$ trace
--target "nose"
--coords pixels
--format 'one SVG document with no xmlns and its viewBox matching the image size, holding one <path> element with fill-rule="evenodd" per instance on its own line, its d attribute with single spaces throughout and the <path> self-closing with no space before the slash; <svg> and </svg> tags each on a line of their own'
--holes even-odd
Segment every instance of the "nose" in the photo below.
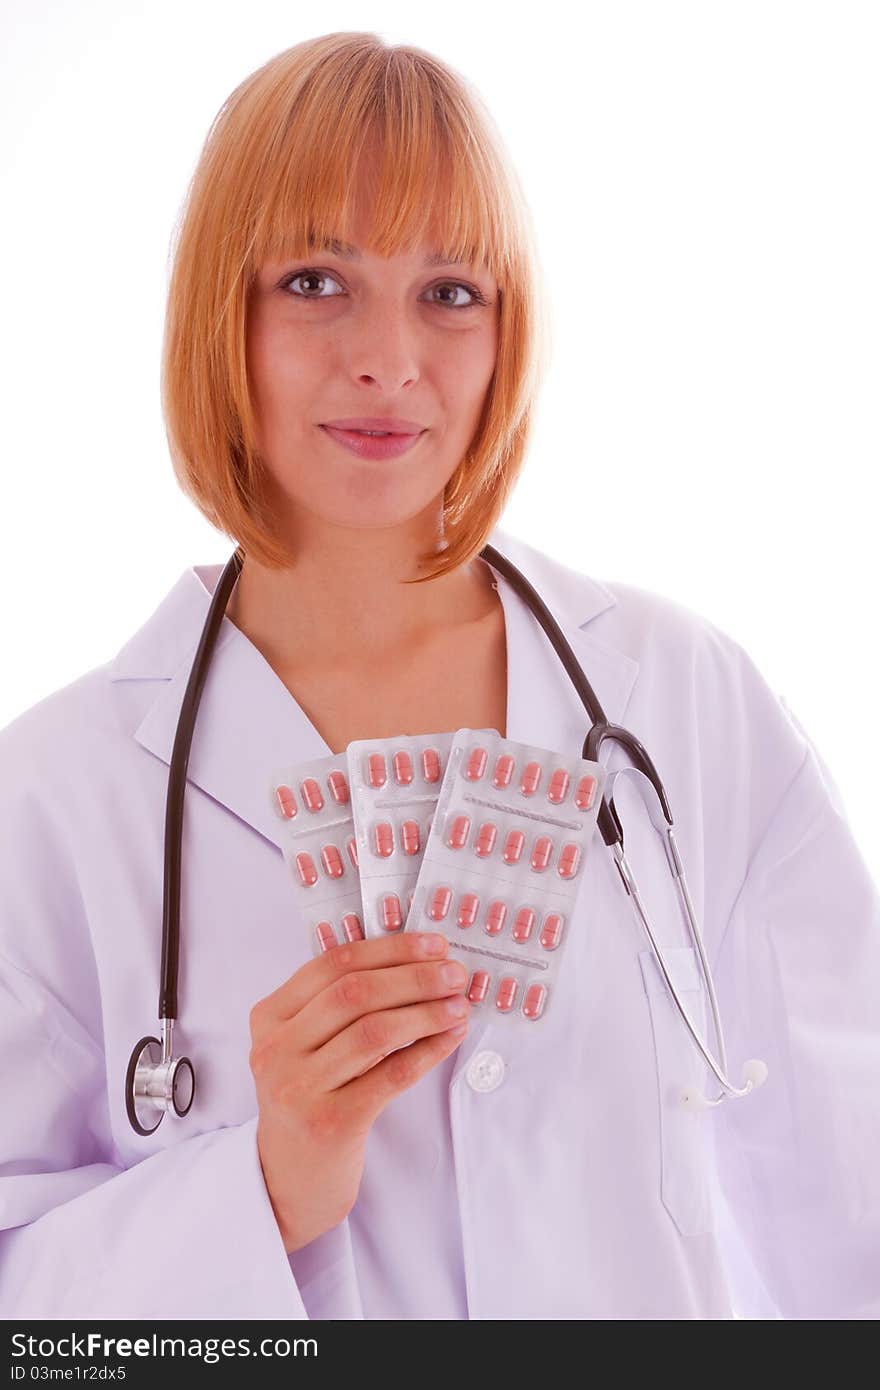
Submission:
<svg viewBox="0 0 880 1390">
<path fill-rule="evenodd" d="M 360 380 L 369 379 L 375 381 L 387 397 L 392 398 L 400 388 L 418 379 L 420 374 L 419 361 L 420 345 L 417 334 L 409 322 L 405 311 L 383 309 L 379 314 L 364 315 L 363 323 L 354 331 L 349 353 L 350 364 L 354 375 Z"/>
</svg>

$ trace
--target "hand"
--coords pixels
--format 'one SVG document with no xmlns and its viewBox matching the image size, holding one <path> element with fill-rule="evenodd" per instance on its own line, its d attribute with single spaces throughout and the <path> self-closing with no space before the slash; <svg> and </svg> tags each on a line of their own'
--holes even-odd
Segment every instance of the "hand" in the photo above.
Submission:
<svg viewBox="0 0 880 1390">
<path fill-rule="evenodd" d="M 340 1222 L 351 1210 L 359 1190 L 368 1131 L 387 1103 L 451 1053 L 466 1034 L 470 1005 L 463 993 L 469 975 L 461 963 L 446 960 L 448 942 L 437 933 L 405 932 L 336 946 L 305 964 L 274 992 L 256 1003 L 249 1016 L 252 1046 L 248 1061 L 256 1084 L 259 1111 L 257 1138 L 261 1167 L 285 1248 L 290 1254 Z"/>
</svg>

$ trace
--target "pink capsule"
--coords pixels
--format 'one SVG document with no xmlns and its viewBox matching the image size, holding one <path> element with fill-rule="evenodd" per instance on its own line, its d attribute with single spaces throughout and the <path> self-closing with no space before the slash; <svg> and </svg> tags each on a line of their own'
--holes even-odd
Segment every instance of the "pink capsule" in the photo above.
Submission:
<svg viewBox="0 0 880 1390">
<path fill-rule="evenodd" d="M 402 822 L 401 831 L 401 841 L 404 854 L 413 855 L 418 853 L 420 849 L 420 835 L 418 823 L 412 819 Z"/>
<path fill-rule="evenodd" d="M 344 872 L 344 866 L 338 848 L 331 843 L 322 847 L 321 856 L 324 869 L 328 877 L 335 878 L 341 877 Z"/>
<path fill-rule="evenodd" d="M 385 930 L 397 930 L 402 924 L 403 919 L 399 897 L 395 894 L 386 894 L 383 898 L 382 903 L 383 925 Z"/>
<path fill-rule="evenodd" d="M 440 780 L 441 772 L 441 767 L 439 754 L 437 750 L 433 748 L 428 748 L 422 751 L 422 770 L 425 781 L 429 783 L 435 783 Z"/>
<path fill-rule="evenodd" d="M 523 1015 L 529 1019 L 536 1019 L 540 1017 L 544 1009 L 547 992 L 546 987 L 539 983 L 534 983 L 527 988 L 522 1009 Z"/>
<path fill-rule="evenodd" d="M 465 928 L 472 926 L 475 922 L 479 906 L 479 898 L 477 894 L 469 892 L 462 895 L 459 905 L 458 918 L 458 927 Z"/>
<path fill-rule="evenodd" d="M 512 932 L 512 938 L 519 943 L 525 943 L 531 935 L 536 917 L 535 911 L 528 907 L 521 907 L 517 913 Z"/>
<path fill-rule="evenodd" d="M 297 807 L 293 791 L 289 786 L 282 785 L 277 787 L 275 792 L 277 804 L 281 814 L 284 818 L 289 819 L 293 818 L 297 813 Z"/>
<path fill-rule="evenodd" d="M 336 936 L 332 926 L 328 921 L 321 921 L 316 925 L 315 932 L 318 944 L 322 953 L 338 944 Z"/>
<path fill-rule="evenodd" d="M 295 866 L 299 880 L 303 886 L 311 886 L 318 880 L 318 874 L 311 856 L 308 852 L 299 852 L 295 858 Z"/>
<path fill-rule="evenodd" d="M 550 912 L 544 920 L 539 940 L 542 947 L 549 950 L 554 949 L 558 946 L 561 939 L 564 922 L 563 917 L 558 913 Z"/>
<path fill-rule="evenodd" d="M 442 920 L 448 912 L 452 896 L 451 888 L 440 886 L 434 892 L 428 910 L 428 916 L 434 921 Z"/>
<path fill-rule="evenodd" d="M 454 820 L 447 843 L 452 848 L 462 848 L 466 843 L 470 827 L 470 818 L 465 815 L 459 815 Z"/>
<path fill-rule="evenodd" d="M 488 972 L 481 970 L 475 970 L 472 975 L 467 991 L 467 998 L 473 1004 L 477 1004 L 483 1001 L 487 995 L 490 981 Z"/>
<path fill-rule="evenodd" d="M 531 866 L 533 870 L 540 871 L 546 869 L 551 857 L 553 846 L 552 838 L 546 836 L 540 836 L 535 839 L 531 859 Z"/>
<path fill-rule="evenodd" d="M 386 766 L 383 754 L 370 754 L 368 760 L 368 775 L 369 785 L 375 789 L 384 786 L 386 782 Z"/>
<path fill-rule="evenodd" d="M 331 795 L 337 804 L 347 804 L 350 800 L 350 792 L 346 776 L 343 772 L 336 770 L 329 774 L 327 782 Z"/>
<path fill-rule="evenodd" d="M 503 928 L 507 913 L 507 905 L 501 901 L 497 900 L 490 904 L 488 911 L 484 930 L 491 936 L 499 934 Z"/>
<path fill-rule="evenodd" d="M 497 837 L 497 828 L 493 822 L 486 822 L 480 827 L 474 848 L 477 855 L 485 857 L 491 853 L 495 845 Z"/>
<path fill-rule="evenodd" d="M 557 867 L 558 874 L 562 877 L 568 879 L 573 878 L 576 874 L 580 858 L 580 850 L 576 844 L 568 843 L 562 847 Z"/>
<path fill-rule="evenodd" d="M 376 854 L 381 857 L 389 857 L 393 852 L 394 847 L 393 828 L 389 822 L 378 822 L 374 829 L 374 844 Z"/>
<path fill-rule="evenodd" d="M 346 848 L 353 867 L 358 870 L 358 857 L 356 840 L 353 836 L 348 839 Z"/>
<path fill-rule="evenodd" d="M 523 847 L 525 840 L 525 836 L 523 832 L 518 830 L 511 830 L 506 837 L 503 855 L 504 862 L 508 864 L 517 863 L 521 856 Z"/>
<path fill-rule="evenodd" d="M 319 786 L 316 780 L 312 778 L 306 778 L 301 785 L 301 795 L 308 810 L 315 813 L 324 807 L 324 800 Z"/>
<path fill-rule="evenodd" d="M 570 780 L 568 772 L 563 768 L 556 768 L 551 777 L 547 795 L 550 802 L 558 804 L 563 801 L 567 793 Z"/>
<path fill-rule="evenodd" d="M 518 990 L 518 984 L 515 978 L 508 976 L 500 981 L 495 1001 L 496 1007 L 500 1012 L 509 1012 L 514 1004 Z"/>
<path fill-rule="evenodd" d="M 534 794 L 540 783 L 542 772 L 541 766 L 539 762 L 534 761 L 527 764 L 523 772 L 521 783 L 521 790 L 523 795 L 530 795 Z"/>
<path fill-rule="evenodd" d="M 351 912 L 344 914 L 342 920 L 343 933 L 347 942 L 365 939 L 365 935 L 362 923 L 356 913 Z"/>
<path fill-rule="evenodd" d="M 464 772 L 464 777 L 471 781 L 479 780 L 484 774 L 488 759 L 487 749 L 478 746 L 471 750 Z"/>
<path fill-rule="evenodd" d="M 394 754 L 393 764 L 395 779 L 399 785 L 409 785 L 413 779 L 413 768 L 411 756 L 407 750 L 400 750 Z"/>
<path fill-rule="evenodd" d="M 596 777 L 588 775 L 580 779 L 576 793 L 574 798 L 574 802 L 578 809 L 587 810 L 592 806 L 596 785 Z"/>
<path fill-rule="evenodd" d="M 511 780 L 515 766 L 515 760 L 510 754 L 502 754 L 497 760 L 493 776 L 493 783 L 498 788 L 503 788 L 508 786 Z"/>
</svg>

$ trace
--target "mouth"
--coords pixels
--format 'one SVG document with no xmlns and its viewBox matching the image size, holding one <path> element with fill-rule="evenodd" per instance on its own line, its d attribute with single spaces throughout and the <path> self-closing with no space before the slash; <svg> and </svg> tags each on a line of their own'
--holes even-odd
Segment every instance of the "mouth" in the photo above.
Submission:
<svg viewBox="0 0 880 1390">
<path fill-rule="evenodd" d="M 396 417 L 346 417 L 323 423 L 323 427 L 365 434 L 369 436 L 383 436 L 388 434 L 403 435 L 419 435 L 425 428 L 418 422 Z"/>
<path fill-rule="evenodd" d="M 411 433 L 386 431 L 381 432 L 352 428 L 342 428 L 330 425 L 320 425 L 321 429 L 338 444 L 362 458 L 377 459 L 397 457 L 413 448 L 427 431 L 423 430 Z"/>
</svg>

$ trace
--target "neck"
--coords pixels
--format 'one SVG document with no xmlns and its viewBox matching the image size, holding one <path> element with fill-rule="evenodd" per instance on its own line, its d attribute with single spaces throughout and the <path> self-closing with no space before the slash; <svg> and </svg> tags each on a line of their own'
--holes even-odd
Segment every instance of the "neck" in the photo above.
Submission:
<svg viewBox="0 0 880 1390">
<path fill-rule="evenodd" d="M 410 534 L 404 545 L 398 528 L 365 531 L 337 528 L 320 540 L 312 529 L 297 550 L 295 564 L 283 570 L 270 570 L 247 557 L 230 599 L 226 616 L 252 641 L 277 671 L 293 667 L 305 660 L 316 666 L 359 666 L 421 646 L 439 632 L 482 618 L 498 604 L 491 572 L 478 558 L 439 578 L 416 585 L 403 582 L 419 575 L 416 556 L 433 544 L 423 533 Z"/>
</svg>

